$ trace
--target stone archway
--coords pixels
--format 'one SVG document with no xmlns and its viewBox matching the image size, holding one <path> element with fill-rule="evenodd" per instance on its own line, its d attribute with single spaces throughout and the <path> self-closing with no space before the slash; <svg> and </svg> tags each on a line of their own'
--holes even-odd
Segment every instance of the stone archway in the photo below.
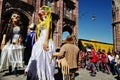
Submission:
<svg viewBox="0 0 120 80">
<path fill-rule="evenodd" d="M 64 41 L 68 35 L 72 35 L 73 31 L 73 30 L 74 29 L 69 26 L 65 26 L 63 28 L 62 35 L 62 39 L 63 43 Z"/>
<path fill-rule="evenodd" d="M 73 30 L 70 26 L 67 26 L 63 27 L 63 32 L 68 31 L 70 35 L 71 34 L 73 33 Z"/>
</svg>

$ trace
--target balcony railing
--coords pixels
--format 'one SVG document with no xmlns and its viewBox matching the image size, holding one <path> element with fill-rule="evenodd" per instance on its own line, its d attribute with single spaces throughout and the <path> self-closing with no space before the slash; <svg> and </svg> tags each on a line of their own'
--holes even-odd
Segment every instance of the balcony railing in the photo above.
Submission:
<svg viewBox="0 0 120 80">
<path fill-rule="evenodd" d="M 56 6 L 50 3 L 48 3 L 48 6 L 50 6 L 52 10 L 52 13 L 59 15 L 60 15 L 60 11 L 59 7 Z"/>
<path fill-rule="evenodd" d="M 69 12 L 70 11 L 64 10 L 64 18 L 67 19 L 74 21 L 76 21 L 76 18 L 74 14 Z"/>
</svg>

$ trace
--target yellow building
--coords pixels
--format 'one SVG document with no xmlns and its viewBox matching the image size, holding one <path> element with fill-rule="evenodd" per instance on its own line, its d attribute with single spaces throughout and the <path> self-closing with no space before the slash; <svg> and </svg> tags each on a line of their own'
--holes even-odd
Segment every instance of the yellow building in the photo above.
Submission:
<svg viewBox="0 0 120 80">
<path fill-rule="evenodd" d="M 112 53 L 113 48 L 113 44 L 108 43 L 100 42 L 96 40 L 91 40 L 79 39 L 78 44 L 78 45 L 80 49 L 86 48 L 90 48 L 93 47 L 97 52 L 99 49 L 103 50 L 103 49 L 107 52 L 111 52 Z"/>
</svg>

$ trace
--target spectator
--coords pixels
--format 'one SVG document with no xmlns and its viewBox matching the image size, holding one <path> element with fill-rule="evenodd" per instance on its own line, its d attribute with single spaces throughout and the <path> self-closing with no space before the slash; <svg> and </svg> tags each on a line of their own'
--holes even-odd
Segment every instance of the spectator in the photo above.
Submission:
<svg viewBox="0 0 120 80">
<path fill-rule="evenodd" d="M 90 55 L 90 64 L 91 76 L 95 76 L 96 74 L 96 68 L 97 58 L 97 54 L 93 47 L 92 48 Z"/>
<path fill-rule="evenodd" d="M 75 79 L 75 73 L 77 69 L 77 66 L 80 66 L 79 62 L 80 64 L 79 51 L 78 45 L 77 47 L 74 43 L 73 45 L 74 41 L 75 40 L 71 37 L 73 36 L 67 36 L 66 41 L 65 39 L 66 44 L 64 44 L 61 48 L 59 53 L 55 53 L 54 52 L 53 57 L 57 56 L 62 58 L 58 60 L 60 60 L 64 58 L 65 58 L 65 60 L 60 62 L 61 64 L 65 62 L 66 60 L 66 64 L 68 64 L 70 72 L 69 76 L 70 75 L 71 75 L 70 79 L 71 78 L 70 80 L 72 79 L 73 80 Z M 77 59 L 79 61 L 77 64 Z"/>
</svg>

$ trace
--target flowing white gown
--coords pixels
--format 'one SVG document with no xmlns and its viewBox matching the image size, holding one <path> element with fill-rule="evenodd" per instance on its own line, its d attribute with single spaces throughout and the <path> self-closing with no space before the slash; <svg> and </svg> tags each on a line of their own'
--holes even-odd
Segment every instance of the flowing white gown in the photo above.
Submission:
<svg viewBox="0 0 120 80">
<path fill-rule="evenodd" d="M 26 67 L 25 72 L 28 72 L 28 80 L 54 80 L 54 74 L 55 65 L 56 63 L 54 58 L 52 61 L 52 63 L 50 63 L 50 61 L 52 53 L 56 52 L 55 51 L 55 47 L 54 43 L 52 39 L 49 39 L 49 44 L 48 42 L 49 47 L 49 51 L 45 51 L 43 48 L 43 44 L 45 40 L 46 33 L 46 29 L 42 27 L 41 29 L 41 33 L 39 38 L 36 43 L 35 43 L 33 47 L 31 56 L 29 62 L 28 61 L 28 66 Z"/>
<path fill-rule="evenodd" d="M 2 50 L 1 52 L 0 65 L 0 70 L 5 70 L 9 68 L 9 66 L 12 66 L 12 70 L 16 67 L 23 67 L 23 57 L 24 49 L 25 47 L 21 45 L 15 44 L 10 43 L 10 40 L 9 40 Z M 20 27 L 14 27 L 13 30 L 14 36 L 13 34 L 12 42 L 16 42 L 18 39 L 20 35 L 19 33 L 20 31 Z"/>
</svg>

